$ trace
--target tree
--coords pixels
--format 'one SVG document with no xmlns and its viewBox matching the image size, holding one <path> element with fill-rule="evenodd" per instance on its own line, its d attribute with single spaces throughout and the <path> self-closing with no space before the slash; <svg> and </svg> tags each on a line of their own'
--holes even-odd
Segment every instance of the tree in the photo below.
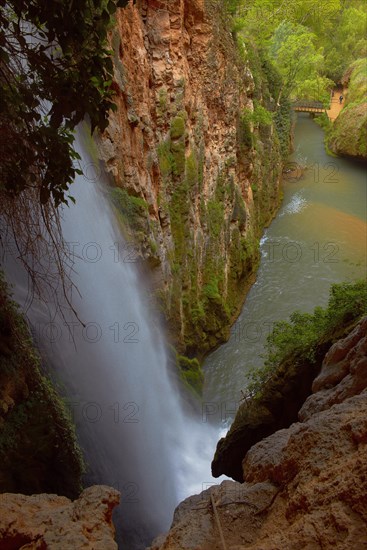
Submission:
<svg viewBox="0 0 367 550">
<path fill-rule="evenodd" d="M 109 109 L 114 109 L 112 84 L 113 66 L 108 47 L 107 34 L 113 16 L 118 6 L 125 6 L 129 0 L 73 0 L 66 2 L 55 0 L 0 0 L 0 92 L 1 98 L 0 121 L 0 159 L 2 167 L 0 192 L 13 198 L 26 189 L 36 189 L 43 205 L 51 198 L 56 207 L 67 200 L 66 193 L 77 171 L 72 162 L 77 156 L 73 149 L 73 128 L 87 116 L 90 120 L 92 131 L 97 127 L 103 131 L 107 125 Z"/>
<path fill-rule="evenodd" d="M 316 80 L 323 63 L 323 57 L 321 51 L 317 51 L 314 44 L 316 36 L 303 26 L 285 21 L 279 25 L 274 34 L 270 44 L 270 55 L 283 78 L 283 85 L 280 94 L 290 95 L 306 80 Z"/>
<path fill-rule="evenodd" d="M 117 7 L 126 6 L 127 0 L 0 0 L 0 160 L 2 169 L 0 176 L 0 240 L 7 254 L 14 255 L 22 263 L 30 278 L 28 306 L 35 294 L 47 303 L 54 303 L 60 307 L 59 298 L 62 293 L 71 309 L 70 290 L 73 285 L 70 276 L 73 259 L 63 241 L 58 206 L 68 202 L 68 190 L 78 170 L 72 162 L 79 157 L 73 150 L 74 127 L 87 116 L 93 131 L 96 127 L 102 130 L 107 126 L 109 109 L 114 109 L 112 84 L 113 66 L 108 45 L 107 34 Z"/>
<path fill-rule="evenodd" d="M 338 83 L 347 67 L 358 58 L 367 56 L 367 41 L 366 37 L 367 19 L 367 15 L 366 6 L 362 6 L 355 5 L 346 7 L 337 17 L 332 35 L 332 40 L 327 41 L 325 47 L 325 71 L 328 76 Z"/>
</svg>

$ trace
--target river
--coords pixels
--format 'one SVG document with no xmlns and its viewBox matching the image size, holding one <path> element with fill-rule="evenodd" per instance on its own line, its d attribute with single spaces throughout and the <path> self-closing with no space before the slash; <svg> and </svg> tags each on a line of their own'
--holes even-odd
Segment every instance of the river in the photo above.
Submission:
<svg viewBox="0 0 367 550">
<path fill-rule="evenodd" d="M 346 281 L 352 281 L 366 276 L 366 254 L 367 250 L 366 205 L 367 192 L 365 167 L 350 160 L 327 156 L 323 142 L 324 134 L 320 127 L 306 114 L 299 114 L 295 131 L 295 151 L 289 159 L 289 167 L 294 169 L 284 181 L 284 199 L 278 214 L 265 233 L 261 241 L 261 260 L 256 281 L 249 292 L 240 316 L 232 328 L 229 341 L 208 356 L 204 364 L 205 375 L 204 408 L 206 418 L 225 427 L 230 423 L 241 397 L 240 391 L 246 387 L 249 368 L 261 365 L 264 342 L 276 320 L 286 320 L 294 310 L 312 312 L 316 305 L 326 305 L 331 284 Z M 300 160 L 307 159 L 307 169 L 302 175 L 297 166 Z"/>
</svg>

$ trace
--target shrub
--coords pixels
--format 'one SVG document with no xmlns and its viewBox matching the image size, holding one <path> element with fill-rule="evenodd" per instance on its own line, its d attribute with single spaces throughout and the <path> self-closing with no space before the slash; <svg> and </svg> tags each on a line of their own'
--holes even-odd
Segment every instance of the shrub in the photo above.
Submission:
<svg viewBox="0 0 367 550">
<path fill-rule="evenodd" d="M 111 195 L 112 201 L 122 216 L 125 217 L 128 222 L 132 227 L 136 227 L 137 219 L 138 218 L 146 216 L 148 208 L 146 201 L 142 198 L 129 195 L 127 191 L 120 188 L 116 188 L 111 191 Z"/>
<path fill-rule="evenodd" d="M 265 347 L 266 351 L 264 365 L 259 368 L 250 369 L 250 382 L 247 389 L 249 393 L 260 398 L 265 384 L 271 378 L 276 375 L 281 366 L 287 359 L 294 357 L 294 362 L 306 360 L 314 364 L 317 347 L 341 328 L 350 325 L 367 313 L 367 282 L 362 280 L 352 283 L 335 284 L 331 286 L 329 302 L 327 308 L 315 307 L 313 314 L 303 313 L 297 311 L 291 314 L 290 321 L 280 321 L 276 323 L 272 332 L 268 337 Z"/>
<path fill-rule="evenodd" d="M 174 158 L 172 154 L 170 149 L 170 145 L 168 141 L 164 141 L 159 144 L 157 149 L 160 171 L 163 179 L 167 179 L 171 174 L 174 168 Z"/>
<path fill-rule="evenodd" d="M 185 356 L 177 355 L 176 357 L 176 361 L 180 371 L 182 379 L 200 396 L 202 395 L 203 385 L 204 379 L 204 375 L 199 362 L 195 357 L 191 359 Z"/>
<path fill-rule="evenodd" d="M 178 139 L 182 137 L 184 135 L 185 131 L 185 122 L 184 118 L 180 116 L 176 116 L 172 121 L 171 123 L 171 127 L 170 131 L 171 139 Z"/>
<path fill-rule="evenodd" d="M 253 122 L 256 126 L 264 125 L 266 126 L 271 125 L 273 120 L 272 113 L 263 107 L 259 102 L 255 100 L 254 103 L 254 110 L 252 114 L 251 118 Z"/>
<path fill-rule="evenodd" d="M 218 286 L 218 280 L 216 277 L 212 276 L 207 284 L 204 285 L 203 289 L 203 293 L 206 298 L 212 301 L 217 302 L 221 302 L 221 297 Z"/>
</svg>

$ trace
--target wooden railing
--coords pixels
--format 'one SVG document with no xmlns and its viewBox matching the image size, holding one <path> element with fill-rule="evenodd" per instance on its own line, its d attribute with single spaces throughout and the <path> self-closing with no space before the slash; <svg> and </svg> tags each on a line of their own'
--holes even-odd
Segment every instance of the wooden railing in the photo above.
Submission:
<svg viewBox="0 0 367 550">
<path fill-rule="evenodd" d="M 292 103 L 292 109 L 299 112 L 319 112 L 321 113 L 326 111 L 327 109 L 321 101 L 311 101 L 301 100 L 297 100 Z"/>
</svg>

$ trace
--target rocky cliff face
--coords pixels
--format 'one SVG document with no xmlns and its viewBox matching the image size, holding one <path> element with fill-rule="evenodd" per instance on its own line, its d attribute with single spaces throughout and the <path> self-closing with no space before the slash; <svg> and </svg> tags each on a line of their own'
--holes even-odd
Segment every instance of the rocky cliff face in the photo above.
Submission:
<svg viewBox="0 0 367 550">
<path fill-rule="evenodd" d="M 286 429 L 280 430 L 254 445 L 242 459 L 243 483 L 226 481 L 184 501 L 176 510 L 171 531 L 153 544 L 152 550 L 218 550 L 223 548 L 222 539 L 228 547 L 238 550 L 289 550 L 297 548 L 336 548 L 342 550 L 366 547 L 367 504 L 367 318 L 364 318 L 347 337 L 334 344 L 326 355 L 320 372 L 312 386 L 312 392 L 299 411 L 299 420 Z"/>
<path fill-rule="evenodd" d="M 258 260 L 258 240 L 262 227 L 269 222 L 277 207 L 281 162 L 279 140 L 275 126 L 250 121 L 254 106 L 262 104 L 271 111 L 275 106 L 259 61 L 257 79 L 253 78 L 246 50 L 235 44 L 221 2 L 214 0 L 140 0 L 118 13 L 116 27 L 111 36 L 115 67 L 115 88 L 118 95 L 118 111 L 111 115 L 109 127 L 99 142 L 100 154 L 118 187 L 112 191 L 112 197 L 125 227 L 128 241 L 133 240 L 137 249 L 126 250 L 127 261 L 145 258 L 153 269 L 155 285 L 175 346 L 189 355 L 201 355 L 227 337 L 229 324 L 239 310 Z"/>
<path fill-rule="evenodd" d="M 83 463 L 76 439 L 75 432 L 64 404 L 40 368 L 40 359 L 34 346 L 27 326 L 18 309 L 7 294 L 7 289 L 0 272 L 0 492 L 18 492 L 27 494 L 47 492 L 56 493 L 72 498 L 76 497 L 80 492 Z"/>
<path fill-rule="evenodd" d="M 117 545 L 114 539 L 114 529 L 111 518 L 113 509 L 119 503 L 119 493 L 114 489 L 103 486 L 93 486 L 83 491 L 79 498 L 73 502 L 65 497 L 43 494 L 28 496 L 7 493 L 0 495 L 0 547 L 4 550 L 11 550 L 16 548 L 60 550 L 70 549 L 117 550 Z"/>
</svg>

